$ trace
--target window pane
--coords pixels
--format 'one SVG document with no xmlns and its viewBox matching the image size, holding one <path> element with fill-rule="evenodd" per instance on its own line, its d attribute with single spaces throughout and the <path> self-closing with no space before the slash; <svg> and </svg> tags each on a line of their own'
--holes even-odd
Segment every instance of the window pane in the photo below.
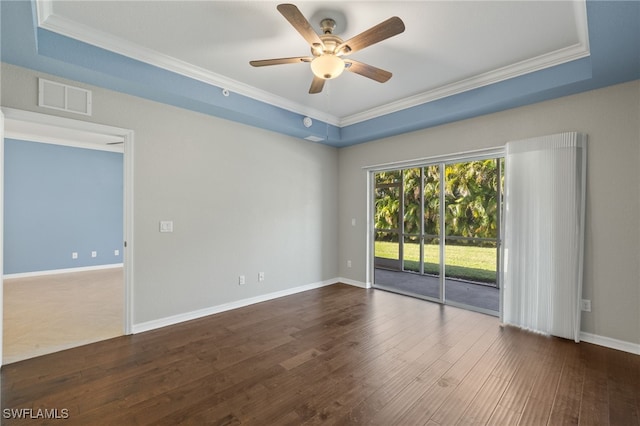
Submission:
<svg viewBox="0 0 640 426">
<path fill-rule="evenodd" d="M 376 198 L 375 201 L 375 229 L 399 229 L 400 198 L 400 186 L 396 187 L 384 187 L 376 188 L 375 193 Z"/>
<path fill-rule="evenodd" d="M 424 231 L 425 235 L 440 235 L 440 216 L 439 212 L 440 204 L 440 179 L 439 166 L 435 165 L 424 168 Z"/>
<path fill-rule="evenodd" d="M 382 184 L 400 183 L 401 178 L 401 174 L 402 174 L 401 170 L 393 170 L 395 171 L 380 172 L 375 174 L 375 182 L 376 186 Z"/>
<path fill-rule="evenodd" d="M 424 247 L 424 273 L 430 275 L 436 276 L 440 276 L 440 239 L 436 238 L 425 238 Z"/>
<path fill-rule="evenodd" d="M 404 236 L 403 256 L 404 254 L 403 268 L 405 271 L 420 272 L 420 236 Z"/>
<path fill-rule="evenodd" d="M 399 260 L 399 242 L 397 233 L 381 232 L 376 232 L 375 246 L 374 250 L 375 257 L 388 259 Z"/>
<path fill-rule="evenodd" d="M 445 297 L 447 301 L 453 302 L 486 310 L 498 312 L 499 308 L 499 291 L 496 284 L 496 270 L 497 250 L 495 242 L 482 242 L 467 240 L 452 240 L 447 238 L 445 242 Z"/>
<path fill-rule="evenodd" d="M 497 191 L 499 180 L 497 162 L 496 158 L 487 160 L 458 163 L 446 165 L 445 172 L 445 189 L 446 235 L 466 237 L 487 238 L 497 238 L 498 233 L 497 216 Z"/>
<path fill-rule="evenodd" d="M 469 240 L 457 240 L 446 239 L 445 252 L 445 269 L 447 278 L 453 278 L 486 284 L 496 286 L 497 244 L 494 242 L 481 242 Z"/>
<path fill-rule="evenodd" d="M 403 178 L 404 202 L 404 234 L 420 234 L 421 230 L 421 221 L 422 201 L 421 192 L 422 168 L 404 169 Z"/>
</svg>

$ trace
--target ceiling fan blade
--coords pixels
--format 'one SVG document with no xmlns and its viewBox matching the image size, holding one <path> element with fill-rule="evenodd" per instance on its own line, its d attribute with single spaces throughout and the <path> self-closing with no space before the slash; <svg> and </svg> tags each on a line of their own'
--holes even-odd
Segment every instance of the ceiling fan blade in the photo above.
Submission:
<svg viewBox="0 0 640 426">
<path fill-rule="evenodd" d="M 309 94 L 315 94 L 320 93 L 323 89 L 325 82 L 325 80 L 314 75 L 314 77 L 309 90 Z"/>
<path fill-rule="evenodd" d="M 403 21 L 397 17 L 392 17 L 379 24 L 355 36 L 339 45 L 335 51 L 341 54 L 347 54 L 352 53 L 394 36 L 403 32 L 405 28 Z"/>
<path fill-rule="evenodd" d="M 302 36 L 311 46 L 316 45 L 324 46 L 323 43 L 308 21 L 296 6 L 292 4 L 280 4 L 276 8 Z"/>
<path fill-rule="evenodd" d="M 345 69 L 349 71 L 369 78 L 381 83 L 388 81 L 391 77 L 392 73 L 388 71 L 363 63 L 349 59 L 345 61 L 346 65 Z"/>
<path fill-rule="evenodd" d="M 276 65 L 285 64 L 307 62 L 311 62 L 312 58 L 308 57 L 292 57 L 290 58 L 281 58 L 262 60 L 258 60 L 250 61 L 250 65 L 257 67 Z"/>
</svg>

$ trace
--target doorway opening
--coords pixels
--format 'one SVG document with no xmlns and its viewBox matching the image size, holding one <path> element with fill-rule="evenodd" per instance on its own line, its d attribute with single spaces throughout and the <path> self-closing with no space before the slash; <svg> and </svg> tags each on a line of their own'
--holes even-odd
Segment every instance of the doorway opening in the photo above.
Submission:
<svg viewBox="0 0 640 426">
<path fill-rule="evenodd" d="M 132 314 L 131 297 L 132 279 L 130 246 L 132 234 L 132 154 L 133 132 L 129 130 L 7 108 L 2 108 L 5 119 L 2 141 L 3 212 L 2 291 L 2 360 L 4 364 L 117 336 L 131 333 Z M 32 173 L 12 167 L 24 160 L 39 161 L 46 176 L 34 169 Z M 33 202 L 40 202 L 43 213 L 32 218 L 21 218 L 20 208 L 34 211 Z M 54 224 L 36 232 L 29 232 L 29 223 L 33 223 L 34 231 L 44 222 L 56 217 Z M 33 239 L 27 244 L 19 238 L 20 231 L 25 239 Z"/>
<path fill-rule="evenodd" d="M 408 167 L 372 171 L 373 275 L 373 287 L 495 315 L 500 313 L 501 228 L 504 157 L 496 155 L 486 157 L 429 162 Z"/>
</svg>

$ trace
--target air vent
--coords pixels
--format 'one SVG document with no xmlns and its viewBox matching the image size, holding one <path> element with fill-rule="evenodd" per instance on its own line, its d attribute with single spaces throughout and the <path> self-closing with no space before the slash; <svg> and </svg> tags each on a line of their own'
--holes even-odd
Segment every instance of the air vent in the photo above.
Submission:
<svg viewBox="0 0 640 426">
<path fill-rule="evenodd" d="M 324 138 L 319 137 L 311 135 L 306 137 L 303 139 L 308 140 L 314 142 L 319 142 L 324 140 Z"/>
<path fill-rule="evenodd" d="M 39 95 L 38 106 L 85 115 L 91 115 L 92 97 L 92 92 L 88 90 L 55 82 L 39 78 Z"/>
</svg>

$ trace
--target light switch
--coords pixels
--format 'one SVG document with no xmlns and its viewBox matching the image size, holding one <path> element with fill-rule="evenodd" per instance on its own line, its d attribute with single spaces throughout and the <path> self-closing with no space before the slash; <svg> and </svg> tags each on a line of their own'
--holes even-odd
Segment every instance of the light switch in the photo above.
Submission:
<svg viewBox="0 0 640 426">
<path fill-rule="evenodd" d="M 166 233 L 169 232 L 173 232 L 173 221 L 160 221 L 160 232 Z"/>
</svg>

